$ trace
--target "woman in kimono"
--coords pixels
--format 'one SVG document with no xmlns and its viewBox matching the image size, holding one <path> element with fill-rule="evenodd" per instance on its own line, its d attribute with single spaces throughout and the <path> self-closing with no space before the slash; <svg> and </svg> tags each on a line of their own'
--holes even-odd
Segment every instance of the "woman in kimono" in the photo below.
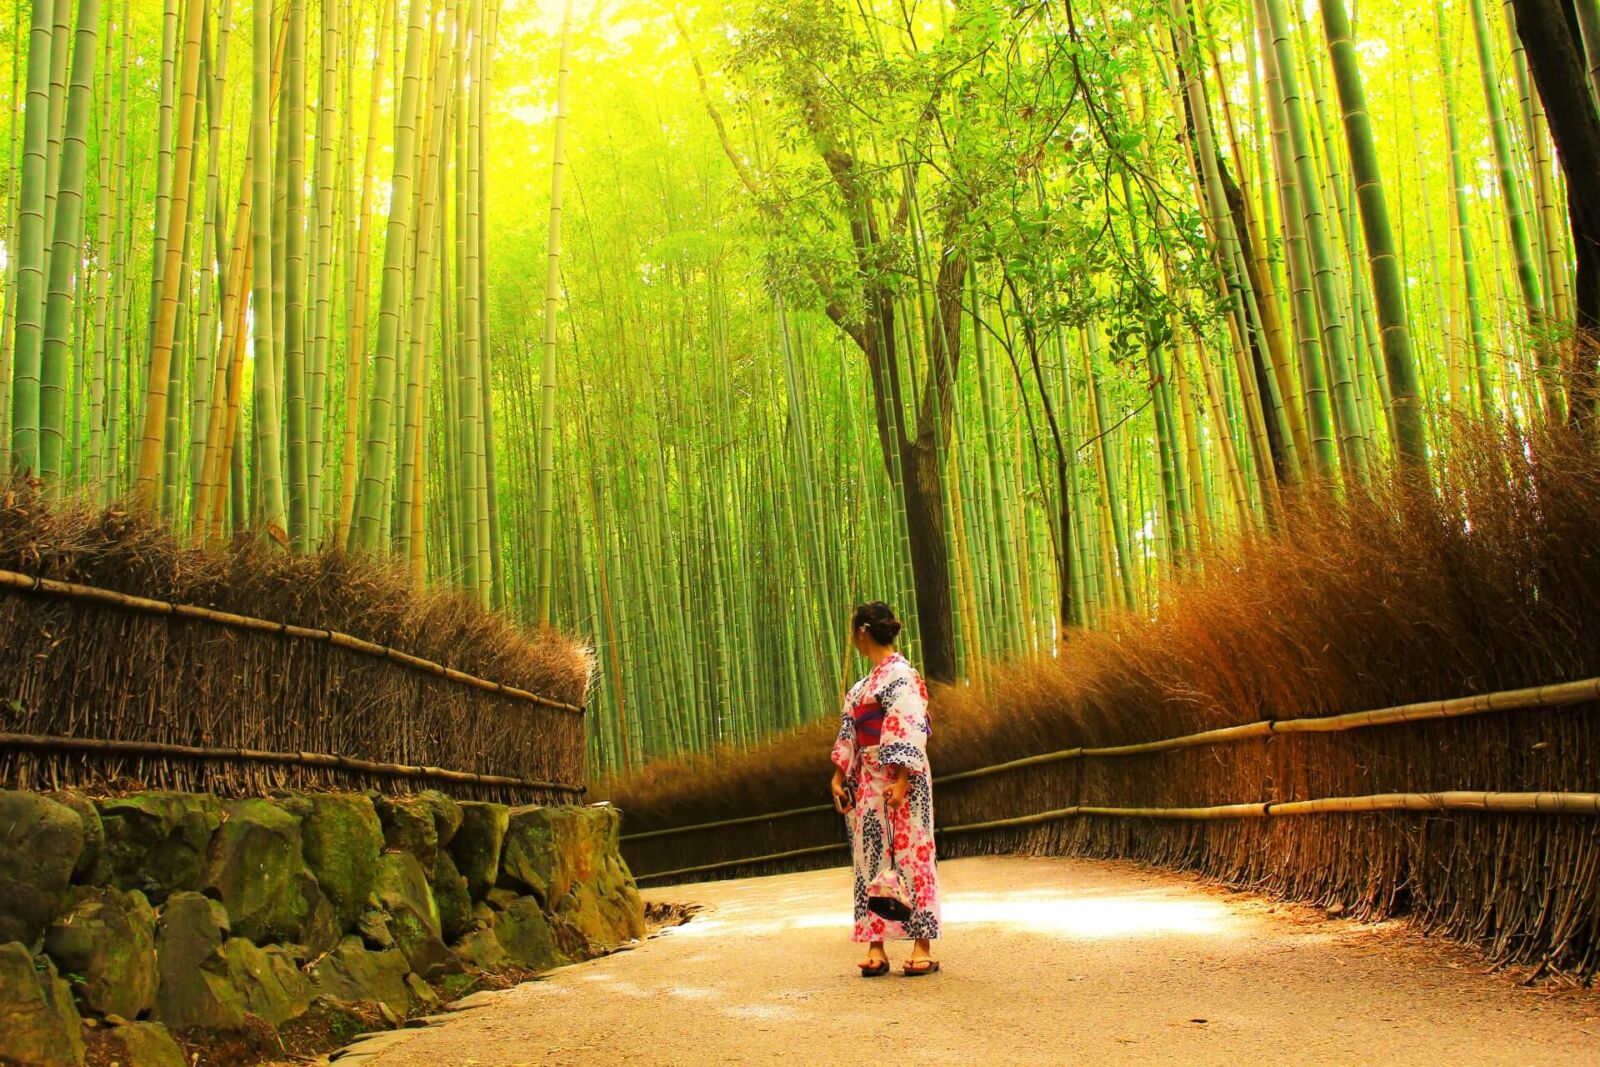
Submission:
<svg viewBox="0 0 1600 1067">
<path fill-rule="evenodd" d="M 930 767 L 925 750 L 930 731 L 926 686 L 912 665 L 893 646 L 902 626 L 887 603 L 875 602 L 856 607 L 852 619 L 852 643 L 873 669 L 846 694 L 839 734 L 831 756 L 836 769 L 832 783 L 835 808 L 845 816 L 851 843 L 854 872 L 854 942 L 870 944 L 867 958 L 858 965 L 864 978 L 885 975 L 891 967 L 884 945 L 887 940 L 915 940 L 913 951 L 903 970 L 907 976 L 922 976 L 940 969 L 931 956 L 930 941 L 940 935 L 940 916 Z M 884 918 L 868 909 L 869 892 L 892 870 L 897 872 L 911 908 L 903 923 Z"/>
</svg>

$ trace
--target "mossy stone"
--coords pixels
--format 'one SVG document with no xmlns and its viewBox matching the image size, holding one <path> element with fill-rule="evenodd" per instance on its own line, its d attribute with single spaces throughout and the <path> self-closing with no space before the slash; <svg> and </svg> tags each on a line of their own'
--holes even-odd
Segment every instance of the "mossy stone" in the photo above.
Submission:
<svg viewBox="0 0 1600 1067">
<path fill-rule="evenodd" d="M 0 1062 L 21 1064 L 30 1067 L 81 1067 L 85 1057 L 80 1020 L 67 983 L 60 978 L 53 963 L 45 956 L 36 957 L 20 942 L 0 944 Z"/>
<path fill-rule="evenodd" d="M 557 900 L 554 911 L 557 922 L 571 926 L 589 942 L 593 951 L 645 936 L 644 909 L 633 877 L 622 857 L 619 848 L 620 812 L 608 805 L 598 805 L 574 809 L 577 835 L 566 857 L 572 865 L 566 894 Z"/>
<path fill-rule="evenodd" d="M 345 1002 L 379 1002 L 388 1005 L 397 1015 L 404 1016 L 414 1008 L 414 997 L 406 981 L 410 968 L 406 958 L 398 949 L 375 951 L 367 949 L 359 937 L 349 936 L 343 939 L 334 950 L 314 966 L 311 976 L 316 994 Z"/>
<path fill-rule="evenodd" d="M 505 805 L 487 802 L 462 802 L 460 806 L 462 820 L 460 828 L 450 842 L 449 849 L 458 871 L 466 878 L 473 901 L 482 901 L 496 884 L 499 873 L 502 848 L 508 825 L 510 808 Z"/>
<path fill-rule="evenodd" d="M 91 881 L 104 845 L 105 834 L 99 813 L 93 800 L 83 794 L 73 790 L 59 790 L 46 793 L 47 798 L 70 808 L 77 813 L 82 823 L 83 833 L 83 846 L 73 872 L 73 881 L 77 883 L 87 883 Z"/>
<path fill-rule="evenodd" d="M 203 885 L 225 905 L 235 933 L 260 945 L 286 943 L 304 946 L 311 953 L 324 951 L 337 940 L 334 912 L 303 860 L 301 819 L 277 803 L 261 798 L 229 802 L 225 808 L 226 817 L 210 843 Z"/>
<path fill-rule="evenodd" d="M 449 847 L 463 824 L 464 814 L 460 803 L 443 792 L 431 789 L 422 791 L 416 798 L 428 808 L 434 820 L 437 843 L 440 848 Z"/>
<path fill-rule="evenodd" d="M 247 1012 L 276 1026 L 299 1016 L 307 1010 L 314 996 L 313 983 L 299 969 L 287 950 L 274 946 L 263 949 L 244 938 L 232 938 L 221 947 L 221 954 L 226 963 L 229 981 L 239 993 Z"/>
<path fill-rule="evenodd" d="M 153 1007 L 159 978 L 155 946 L 155 913 L 138 890 L 124 892 L 112 888 L 78 886 L 69 892 L 63 913 L 55 920 L 45 938 L 45 950 L 63 972 L 82 977 L 77 991 L 84 1005 L 94 1013 L 134 1019 Z"/>
<path fill-rule="evenodd" d="M 493 929 L 485 928 L 471 931 L 462 937 L 452 948 L 452 952 L 464 962 L 480 969 L 489 969 L 504 965 L 510 960 L 508 952 Z"/>
<path fill-rule="evenodd" d="M 502 883 L 521 887 L 536 896 L 556 925 L 558 942 L 569 951 L 593 952 L 645 934 L 642 902 L 619 851 L 620 813 L 608 804 L 586 807 L 529 806 L 511 811 L 502 860 Z"/>
<path fill-rule="evenodd" d="M 391 852 L 381 856 L 374 896 L 387 917 L 388 930 L 413 970 L 425 978 L 432 978 L 459 968 L 459 963 L 449 952 L 443 941 L 438 906 L 422 869 L 415 856 L 405 852 Z"/>
<path fill-rule="evenodd" d="M 136 1022 L 115 1027 L 108 1032 L 106 1039 L 109 1053 L 121 1067 L 188 1067 L 189 1061 L 166 1027 L 158 1023 Z"/>
<path fill-rule="evenodd" d="M 19 942 L 31 951 L 38 948 L 47 929 L 58 912 L 69 885 L 83 845 L 83 824 L 74 809 L 31 792 L 0 791 L 0 943 Z"/>
<path fill-rule="evenodd" d="M 414 857 L 426 872 L 433 869 L 438 848 L 438 830 L 434 815 L 434 806 L 423 797 L 409 796 L 405 797 L 380 797 L 376 803 L 384 834 L 385 849 L 392 852 L 404 852 Z"/>
<path fill-rule="evenodd" d="M 494 932 L 513 963 L 534 970 L 545 970 L 567 962 L 557 945 L 550 923 L 535 897 L 524 896 L 497 917 Z"/>
<path fill-rule="evenodd" d="M 244 999 L 230 981 L 227 962 L 221 952 L 224 930 L 213 908 L 214 903 L 196 892 L 174 893 L 165 904 L 157 924 L 156 945 L 159 979 L 154 1018 L 178 1030 L 196 1027 L 224 1030 L 238 1029 L 244 1021 Z"/>
<path fill-rule="evenodd" d="M 449 853 L 441 848 L 437 855 L 432 881 L 432 887 L 440 918 L 441 931 L 445 941 L 452 941 L 472 927 L 472 904 L 467 881 L 457 870 Z"/>
<path fill-rule="evenodd" d="M 523 897 L 516 889 L 497 887 L 488 893 L 486 903 L 491 909 L 497 912 L 502 912 L 508 909 Z"/>
<path fill-rule="evenodd" d="M 362 794 L 312 794 L 302 798 L 306 812 L 302 824 L 303 851 L 306 864 L 332 905 L 338 930 L 343 935 L 354 928 L 372 890 L 377 874 L 379 856 L 384 846 L 383 828 L 371 800 Z"/>
<path fill-rule="evenodd" d="M 138 889 L 154 904 L 160 906 L 172 893 L 197 890 L 203 885 L 204 865 L 211 837 L 221 823 L 222 805 L 211 795 L 156 791 L 98 801 L 97 805 L 105 834 L 104 846 L 92 881 L 126 890 Z"/>
<path fill-rule="evenodd" d="M 559 807 L 527 806 L 509 810 L 506 836 L 502 848 L 500 885 L 532 893 L 543 902 L 552 902 L 565 893 L 566 887 L 560 884 L 563 865 L 558 856 L 571 836 L 571 822 Z"/>
</svg>

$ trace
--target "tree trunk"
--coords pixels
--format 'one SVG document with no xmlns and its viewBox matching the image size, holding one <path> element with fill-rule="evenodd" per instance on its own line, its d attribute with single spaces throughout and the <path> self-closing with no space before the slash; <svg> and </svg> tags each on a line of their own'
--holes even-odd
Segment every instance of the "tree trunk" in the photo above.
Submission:
<svg viewBox="0 0 1600 1067">
<path fill-rule="evenodd" d="M 954 681 L 957 665 L 949 572 L 949 556 L 943 509 L 943 457 L 930 427 L 926 427 L 915 442 L 908 442 L 903 451 L 902 468 L 905 473 L 903 491 L 921 644 L 923 673 L 933 680 Z"/>
<path fill-rule="evenodd" d="M 1591 433 L 1595 427 L 1597 382 L 1596 354 L 1600 349 L 1600 114 L 1589 91 L 1580 28 L 1573 0 L 1513 0 L 1517 25 L 1538 90 L 1543 101 L 1568 190 L 1569 223 L 1577 260 L 1575 307 L 1576 339 L 1565 368 L 1569 424 Z"/>
</svg>

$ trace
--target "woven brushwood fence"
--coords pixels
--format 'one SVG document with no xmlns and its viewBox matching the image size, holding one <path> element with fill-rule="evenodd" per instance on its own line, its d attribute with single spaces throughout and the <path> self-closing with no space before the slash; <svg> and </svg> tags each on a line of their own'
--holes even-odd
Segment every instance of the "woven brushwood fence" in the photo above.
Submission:
<svg viewBox="0 0 1600 1067">
<path fill-rule="evenodd" d="M 1600 677 L 1568 683 L 1333 716 L 1272 720 L 1123 745 L 1076 747 L 934 777 L 941 857 L 986 854 L 1065 854 L 1142 859 L 1371 914 L 1420 913 L 1430 921 L 1470 933 L 1501 958 L 1537 958 L 1567 973 L 1594 974 L 1600 961 L 1600 901 L 1594 896 L 1600 853 L 1600 748 Z M 683 825 L 634 829 L 622 837 L 626 858 L 642 884 L 739 877 L 845 864 L 849 855 L 841 819 L 826 802 Z M 1509 894 L 1519 899 L 1516 907 L 1485 906 Z"/>
<path fill-rule="evenodd" d="M 0 562 L 28 569 L 0 568 L 0 788 L 169 788 L 244 797 L 282 788 L 373 789 L 392 792 L 441 787 L 460 797 L 516 803 L 571 803 L 585 792 L 584 698 L 590 669 L 587 652 L 559 634 L 524 635 L 487 611 L 445 595 L 414 595 L 400 576 L 376 565 L 335 555 L 294 559 L 268 551 L 213 555 L 180 549 L 159 529 L 118 516 L 51 515 L 14 504 L 0 510 Z"/>
</svg>

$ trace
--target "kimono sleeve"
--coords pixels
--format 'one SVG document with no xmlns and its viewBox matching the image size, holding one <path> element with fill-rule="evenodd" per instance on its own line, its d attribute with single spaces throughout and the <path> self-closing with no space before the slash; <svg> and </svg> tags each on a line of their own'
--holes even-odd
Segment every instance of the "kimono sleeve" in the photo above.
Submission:
<svg viewBox="0 0 1600 1067">
<path fill-rule="evenodd" d="M 850 706 L 848 700 L 841 714 L 841 726 L 831 754 L 832 763 L 842 772 L 848 775 L 853 765 L 856 752 L 856 742 L 854 720 L 850 712 Z"/>
<path fill-rule="evenodd" d="M 878 755 L 879 763 L 887 765 L 901 764 L 914 773 L 927 770 L 926 746 L 931 730 L 928 714 L 927 688 L 915 671 L 906 665 L 888 679 L 877 695 L 886 712 Z"/>
</svg>

